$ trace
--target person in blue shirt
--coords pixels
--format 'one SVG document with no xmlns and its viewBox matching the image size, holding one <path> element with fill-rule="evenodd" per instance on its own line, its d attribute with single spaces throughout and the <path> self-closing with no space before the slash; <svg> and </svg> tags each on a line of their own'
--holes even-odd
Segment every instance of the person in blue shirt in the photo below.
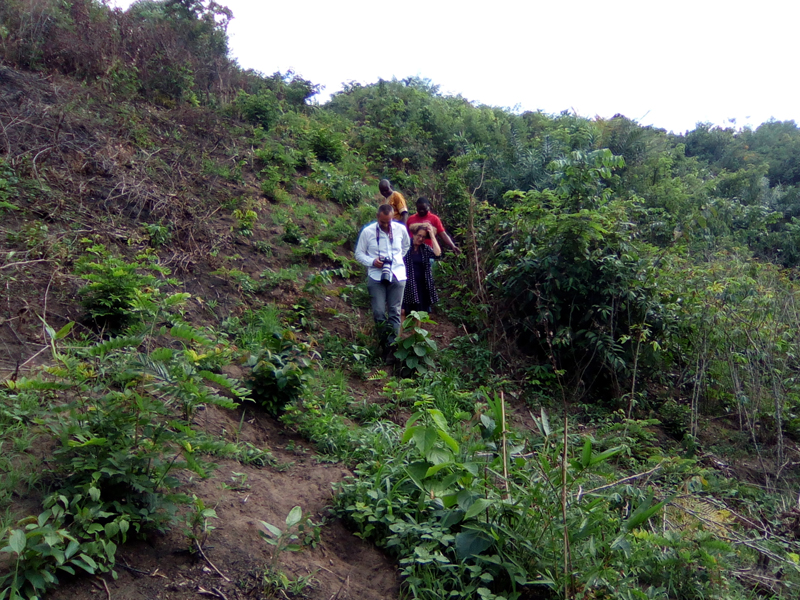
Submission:
<svg viewBox="0 0 800 600">
<path fill-rule="evenodd" d="M 360 233 L 355 251 L 355 257 L 358 262 L 367 267 L 367 286 L 370 294 L 373 316 L 382 353 L 387 364 L 394 363 L 394 343 L 399 332 L 401 321 L 401 309 L 407 277 L 404 257 L 412 244 L 404 223 L 393 220 L 394 210 L 391 205 L 385 204 L 378 207 L 377 220 L 366 225 Z"/>
</svg>

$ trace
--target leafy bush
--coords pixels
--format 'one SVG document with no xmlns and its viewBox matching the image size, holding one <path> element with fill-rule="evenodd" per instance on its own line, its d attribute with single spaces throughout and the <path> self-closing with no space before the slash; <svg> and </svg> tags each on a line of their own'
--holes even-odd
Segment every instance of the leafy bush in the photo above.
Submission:
<svg viewBox="0 0 800 600">
<path fill-rule="evenodd" d="M 102 327 L 116 331 L 131 322 L 135 314 L 143 312 L 158 295 L 158 288 L 167 284 L 176 284 L 177 281 L 168 279 L 164 280 L 158 279 L 153 273 L 168 274 L 168 270 L 157 265 L 153 256 L 145 254 L 140 256 L 137 260 L 129 262 L 121 258 L 112 256 L 103 245 L 96 245 L 88 248 L 89 256 L 82 257 L 77 263 L 76 272 L 89 283 L 79 290 L 83 304 L 92 320 Z"/>
<path fill-rule="evenodd" d="M 397 340 L 397 348 L 394 354 L 404 369 L 409 372 L 424 374 L 435 367 L 432 356 L 437 352 L 436 342 L 429 336 L 429 332 L 419 326 L 424 323 L 436 324 L 429 319 L 427 312 L 417 311 L 412 311 L 406 318 L 402 326 L 404 331 L 411 332 Z"/>
<path fill-rule="evenodd" d="M 204 446 L 190 426 L 191 408 L 202 402 L 232 407 L 236 404 L 216 393 L 209 384 L 225 388 L 235 397 L 246 397 L 246 391 L 227 378 L 199 369 L 215 350 L 209 335 L 185 325 L 171 329 L 172 336 L 194 346 L 180 353 L 163 347 L 144 354 L 135 351 L 145 341 L 144 336 L 115 337 L 101 343 L 62 351 L 55 344 L 72 329 L 67 326 L 57 333 L 48 327 L 56 364 L 46 368 L 47 379 L 22 379 L 11 383 L 12 396 L 38 390 L 71 390 L 65 401 L 38 417 L 60 443 L 53 453 L 54 492 L 45 498 L 43 513 L 23 519 L 0 537 L 1 551 L 14 554 L 14 570 L 0 578 L 0 598 L 35 598 L 57 583 L 59 573 L 75 574 L 78 569 L 94 575 L 113 569 L 117 545 L 124 542 L 130 532 L 140 535 L 152 530 L 165 531 L 172 522 L 178 506 L 187 499 L 174 491 L 180 482 L 172 473 L 184 468 L 206 477 L 206 470 L 196 454 Z M 187 422 L 175 421 L 173 405 L 180 405 Z"/>
<path fill-rule="evenodd" d="M 329 128 L 319 127 L 307 135 L 307 142 L 310 148 L 319 160 L 331 163 L 338 163 L 343 157 L 345 152 L 344 135 L 330 130 Z"/>
<path fill-rule="evenodd" d="M 159 248 L 170 243 L 172 239 L 172 229 L 170 225 L 163 225 L 159 223 L 154 223 L 150 224 L 142 224 L 150 238 L 150 243 L 153 248 Z"/>
<path fill-rule="evenodd" d="M 265 129 L 269 129 L 276 123 L 280 113 L 280 107 L 278 99 L 272 91 L 268 90 L 264 90 L 254 95 L 240 90 L 236 99 L 234 106 L 243 119 L 255 125 L 259 125 Z"/>
<path fill-rule="evenodd" d="M 264 340 L 266 346 L 261 353 L 251 355 L 245 364 L 253 369 L 247 383 L 252 393 L 252 398 L 270 413 L 276 415 L 282 413 L 287 405 L 300 396 L 309 378 L 312 368 L 312 361 L 319 356 L 309 344 L 299 341 L 292 330 L 286 329 L 281 333 L 275 332 Z"/>
</svg>

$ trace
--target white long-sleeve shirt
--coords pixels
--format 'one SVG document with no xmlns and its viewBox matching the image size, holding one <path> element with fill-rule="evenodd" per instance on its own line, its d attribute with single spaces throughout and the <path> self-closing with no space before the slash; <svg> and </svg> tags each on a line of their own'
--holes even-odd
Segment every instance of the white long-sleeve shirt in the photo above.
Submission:
<svg viewBox="0 0 800 600">
<path fill-rule="evenodd" d="M 359 236 L 355 252 L 356 260 L 368 268 L 368 277 L 379 282 L 381 278 L 381 268 L 374 267 L 373 263 L 376 258 L 390 257 L 392 261 L 391 269 L 393 274 L 400 282 L 407 279 L 406 270 L 403 258 L 411 246 L 411 242 L 405 224 L 395 221 L 391 221 L 392 235 L 391 241 L 389 234 L 380 229 L 378 222 L 374 221 L 363 228 Z"/>
</svg>

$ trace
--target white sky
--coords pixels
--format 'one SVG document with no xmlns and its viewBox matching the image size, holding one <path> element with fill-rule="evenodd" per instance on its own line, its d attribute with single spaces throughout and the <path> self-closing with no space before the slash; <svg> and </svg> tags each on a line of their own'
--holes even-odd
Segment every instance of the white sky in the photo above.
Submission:
<svg viewBox="0 0 800 600">
<path fill-rule="evenodd" d="M 235 17 L 228 30 L 232 55 L 244 67 L 270 74 L 291 69 L 306 79 L 326 87 L 318 99 L 322 103 L 345 82 L 373 83 L 380 78 L 428 77 L 447 94 L 459 94 L 475 102 L 524 110 L 542 110 L 553 115 L 567 109 L 585 117 L 610 117 L 619 112 L 641 123 L 683 133 L 701 122 L 755 126 L 770 118 L 800 122 L 799 32 L 800 4 L 797 0 L 619 0 L 602 2 L 598 0 L 545 1 L 407 0 L 392 3 L 375 0 L 303 0 L 272 2 L 265 0 L 217 0 L 232 10 Z M 132 0 L 111 0 L 112 5 L 127 7 Z"/>
</svg>

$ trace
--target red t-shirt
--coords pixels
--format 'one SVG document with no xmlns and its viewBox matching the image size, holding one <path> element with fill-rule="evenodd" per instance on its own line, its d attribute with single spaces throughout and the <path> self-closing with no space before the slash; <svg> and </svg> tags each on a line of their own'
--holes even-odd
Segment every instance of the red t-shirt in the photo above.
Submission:
<svg viewBox="0 0 800 600">
<path fill-rule="evenodd" d="M 413 237 L 411 233 L 411 226 L 416 223 L 429 223 L 436 228 L 437 234 L 445 231 L 444 227 L 439 217 L 429 211 L 425 217 L 421 217 L 416 214 L 408 217 L 407 222 L 407 226 L 409 230 L 409 235 Z M 423 241 L 430 247 L 432 247 L 432 242 L 428 237 Z"/>
</svg>

